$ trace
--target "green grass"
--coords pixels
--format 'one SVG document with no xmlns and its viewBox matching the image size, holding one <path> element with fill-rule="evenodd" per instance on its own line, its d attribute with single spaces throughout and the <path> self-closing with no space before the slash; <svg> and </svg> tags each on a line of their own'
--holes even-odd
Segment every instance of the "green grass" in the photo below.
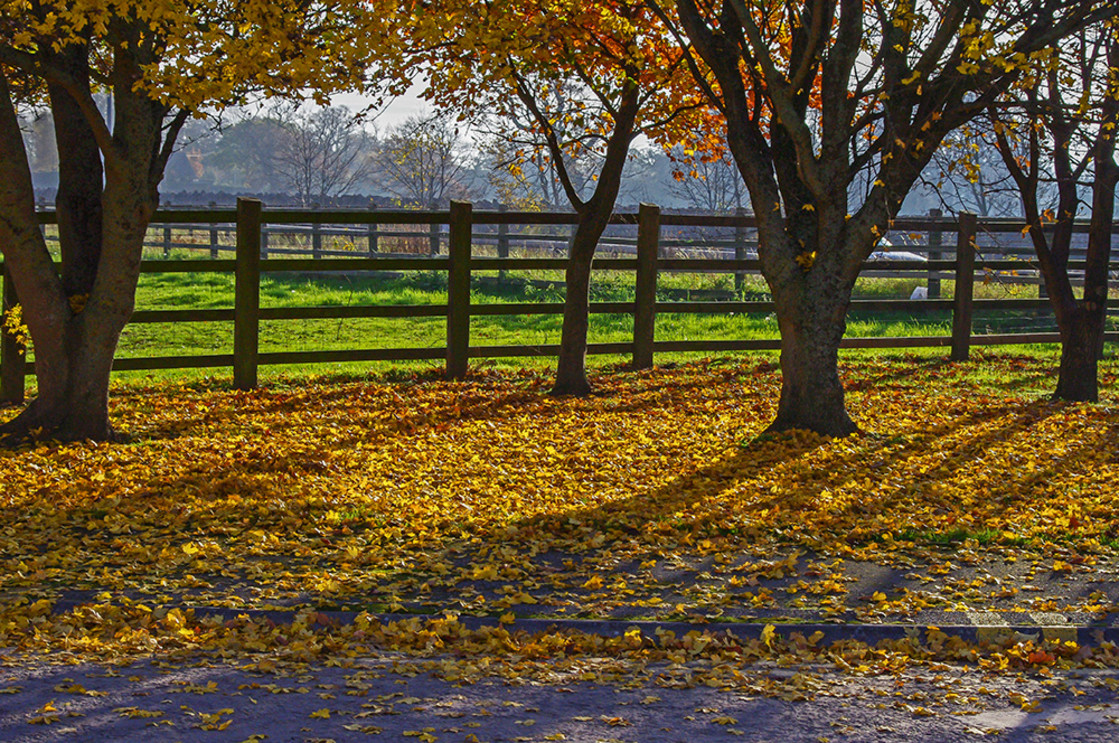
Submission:
<svg viewBox="0 0 1119 743">
<path fill-rule="evenodd" d="M 262 307 L 373 305 L 443 305 L 447 297 L 447 276 L 434 271 L 391 275 L 266 274 L 261 282 Z M 380 348 L 438 348 L 445 345 L 445 323 L 440 317 L 402 319 L 384 318 L 261 322 L 261 352 Z M 231 353 L 233 322 L 132 324 L 123 331 L 118 357 L 188 356 Z M 143 274 L 137 294 L 136 309 L 231 309 L 234 303 L 233 274 Z M 777 339 L 779 329 L 772 313 L 721 313 L 699 314 L 663 312 L 657 316 L 656 340 Z M 473 303 L 563 302 L 563 271 L 519 271 L 496 283 L 496 272 L 477 273 L 471 299 Z M 767 300 L 769 290 L 760 275 L 746 275 L 741 292 L 735 291 L 735 276 L 723 273 L 690 274 L 662 273 L 658 278 L 658 301 L 730 299 Z M 557 314 L 472 318 L 470 342 L 474 345 L 559 344 L 562 316 Z M 913 314 L 852 312 L 848 319 L 848 337 L 944 336 L 951 333 L 951 311 L 939 310 Z M 976 314 L 975 333 L 1035 332 L 1055 329 L 1049 312 L 1002 311 Z M 364 374 L 396 369 L 408 372 L 433 366 L 435 362 L 398 362 L 261 368 L 263 375 L 322 373 Z M 859 278 L 854 291 L 855 299 L 907 299 L 916 287 L 926 284 L 919 272 L 912 278 Z M 633 272 L 596 272 L 591 291 L 592 302 L 625 302 L 634 300 Z M 591 344 L 632 341 L 632 315 L 591 315 L 589 337 Z M 1037 297 L 1037 287 L 1012 285 L 993 280 L 976 284 L 976 298 Z M 119 373 L 121 379 L 228 377 L 228 369 Z M 553 358 L 476 359 L 475 366 L 551 367 Z M 175 230 L 173 241 L 209 246 L 209 231 Z M 172 249 L 172 260 L 208 259 L 209 251 Z M 658 363 L 693 358 L 696 354 L 657 354 Z M 595 356 L 593 364 L 614 364 L 629 360 L 618 356 Z M 941 298 L 953 297 L 954 282 L 943 280 Z M 325 249 L 363 248 L 324 240 Z M 161 248 L 148 248 L 146 258 L 162 259 Z M 945 355 L 943 348 L 920 352 L 934 359 Z M 426 237 L 420 233 L 413 242 L 426 251 Z M 1052 354 L 1052 347 L 1038 347 L 1037 353 Z M 875 352 L 846 351 L 845 355 Z M 289 246 L 274 241 L 270 247 Z"/>
<path fill-rule="evenodd" d="M 265 274 L 261 287 L 262 307 L 373 305 L 442 305 L 447 301 L 446 276 L 432 271 L 400 274 L 321 275 Z M 445 345 L 445 322 L 441 317 L 401 319 L 383 318 L 261 322 L 261 352 L 372 348 L 438 348 Z M 231 322 L 132 324 L 122 334 L 119 357 L 184 356 L 230 353 L 233 331 Z M 233 274 L 147 274 L 142 276 L 137 295 L 137 309 L 214 309 L 234 306 Z M 657 319 L 657 340 L 777 339 L 779 329 L 772 313 L 718 313 L 702 314 L 661 312 Z M 563 319 L 559 314 L 476 317 L 471 322 L 472 345 L 558 344 Z M 472 303 L 563 302 L 562 271 L 520 272 L 497 283 L 492 272 L 476 276 L 472 292 Z M 952 331 L 950 310 L 913 314 L 852 312 L 846 333 L 851 337 L 947 335 Z M 712 291 L 734 297 L 734 277 L 729 274 L 663 274 L 658 281 L 659 300 L 710 299 Z M 1052 317 L 1031 311 L 1001 311 L 978 315 L 975 322 L 976 332 L 1015 332 L 1053 329 Z M 597 273 L 591 291 L 592 301 L 626 302 L 634 300 L 633 274 L 623 272 Z M 632 316 L 625 314 L 591 316 L 589 338 L 592 343 L 627 342 L 632 339 Z M 906 279 L 860 278 L 855 291 L 856 298 L 907 298 L 924 278 Z M 273 369 L 280 373 L 368 373 L 396 367 L 413 370 L 432 366 L 432 362 L 400 362 L 391 364 L 347 364 Z M 976 297 L 1037 296 L 1035 287 L 1012 287 L 1002 284 L 979 284 Z M 549 367 L 554 361 L 549 358 L 521 358 L 509 360 L 478 360 L 475 365 Z M 126 377 L 193 377 L 210 374 L 225 375 L 225 370 L 121 373 Z M 766 300 L 765 282 L 757 275 L 746 277 L 742 299 Z M 625 361 L 622 357 L 595 357 L 594 362 L 610 364 Z M 952 281 L 943 281 L 942 298 L 952 297 Z M 657 361 L 672 361 L 687 355 L 664 354 Z M 943 356 L 943 349 L 931 349 L 932 356 Z"/>
</svg>

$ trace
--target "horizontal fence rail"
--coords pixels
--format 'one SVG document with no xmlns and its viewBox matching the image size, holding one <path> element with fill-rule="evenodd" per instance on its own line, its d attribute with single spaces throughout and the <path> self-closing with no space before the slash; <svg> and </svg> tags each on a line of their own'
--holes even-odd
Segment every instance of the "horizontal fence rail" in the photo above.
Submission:
<svg viewBox="0 0 1119 743">
<path fill-rule="evenodd" d="M 115 359 L 114 371 L 232 367 L 235 387 L 254 388 L 260 365 L 443 359 L 450 378 L 463 378 L 471 359 L 558 355 L 558 344 L 484 346 L 470 344 L 470 318 L 518 315 L 561 315 L 564 306 L 557 302 L 485 304 L 471 303 L 471 284 L 477 273 L 564 270 L 569 236 L 554 231 L 577 224 L 576 214 L 514 211 L 475 211 L 469 203 L 455 202 L 445 211 L 314 209 L 263 209 L 259 201 L 241 198 L 236 209 L 164 209 L 156 212 L 145 249 L 163 252 L 163 259 L 143 260 L 142 273 L 234 273 L 235 307 L 223 309 L 139 309 L 131 323 L 233 322 L 233 352 L 222 354 Z M 773 302 L 741 298 L 745 277 L 759 272 L 755 218 L 747 215 L 710 216 L 666 213 L 645 204 L 638 212 L 613 214 L 592 269 L 630 273 L 636 277 L 634 301 L 590 303 L 590 313 L 634 316 L 632 341 L 589 344 L 588 353 L 632 355 L 635 367 L 651 366 L 656 353 L 778 350 L 780 339 L 655 341 L 656 316 L 665 313 L 773 313 Z M 919 277 L 926 282 L 927 299 L 854 299 L 851 313 L 951 311 L 952 335 L 844 338 L 842 348 L 949 347 L 952 359 L 966 359 L 970 346 L 1060 342 L 1056 332 L 974 334 L 972 318 L 978 310 L 1048 310 L 1047 299 L 974 299 L 972 286 L 977 276 L 1025 284 L 1041 281 L 1021 221 L 976 218 L 965 214 L 957 220 L 940 217 L 895 219 L 888 248 L 864 263 L 863 277 Z M 448 275 L 447 304 L 302 307 L 261 307 L 261 274 L 365 272 L 431 271 Z M 261 321 L 298 321 L 351 318 L 444 318 L 447 330 L 445 347 L 260 352 Z M 738 297 L 730 301 L 658 301 L 658 275 L 670 272 L 734 274 Z M 22 402 L 26 374 L 33 372 L 33 363 L 25 363 L 14 337 L 5 332 L 0 340 L 0 399 Z M 5 312 L 18 302 L 13 283 L 4 271 L 2 295 Z M 1084 242 L 1075 244 L 1069 269 L 1084 270 Z M 955 281 L 954 299 L 940 299 L 941 280 Z M 206 258 L 171 259 L 172 251 L 202 251 Z M 57 221 L 53 211 L 38 214 L 44 232 Z M 295 235 L 301 245 L 280 247 L 279 237 Z M 406 253 L 385 249 L 405 243 L 418 249 Z M 327 246 L 335 240 L 344 240 L 347 251 Z M 1075 233 L 1086 234 L 1088 223 L 1077 223 Z M 696 236 L 698 230 L 719 230 L 718 234 Z M 202 243 L 190 239 L 190 232 L 202 234 Z"/>
</svg>

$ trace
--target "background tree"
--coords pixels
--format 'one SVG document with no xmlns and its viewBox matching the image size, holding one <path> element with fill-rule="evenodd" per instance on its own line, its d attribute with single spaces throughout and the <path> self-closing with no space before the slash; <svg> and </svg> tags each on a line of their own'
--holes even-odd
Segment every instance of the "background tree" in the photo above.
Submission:
<svg viewBox="0 0 1119 743">
<path fill-rule="evenodd" d="M 467 2 L 446 0 L 436 4 L 444 15 L 426 20 L 418 30 L 433 50 L 430 97 L 461 112 L 464 117 L 485 116 L 488 121 L 528 122 L 517 130 L 524 147 L 517 155 L 519 168 L 534 160 L 552 169 L 577 217 L 565 278 L 565 306 L 554 394 L 589 394 L 585 362 L 589 321 L 589 289 L 592 259 L 615 206 L 632 143 L 641 135 L 660 138 L 702 107 L 684 68 L 680 52 L 663 37 L 649 32 L 654 19 L 640 0 L 589 3 L 572 0 L 517 0 L 513 2 Z M 597 163 L 589 183 L 581 184 L 579 177 L 588 161 Z"/>
<path fill-rule="evenodd" d="M 1021 217 L 1021 203 L 1017 196 L 1014 182 L 1003 161 L 996 144 L 994 135 L 984 118 L 978 118 L 949 134 L 938 149 L 923 178 L 924 191 L 934 196 L 949 213 L 970 212 L 980 217 Z"/>
<path fill-rule="evenodd" d="M 204 109 L 240 103 L 254 93 L 297 96 L 310 89 L 321 99 L 331 91 L 363 87 L 370 62 L 391 59 L 399 37 L 385 28 L 401 5 L 345 0 L 324 5 L 290 1 L 225 3 L 206 0 L 187 4 L 134 0 L 105 3 L 88 0 L 0 0 L 0 249 L 15 284 L 34 346 L 38 396 L 0 431 L 14 437 L 34 435 L 64 439 L 106 439 L 112 436 L 108 413 L 109 376 L 120 332 L 132 313 L 145 231 L 158 203 L 158 185 L 179 133 L 188 118 Z M 62 272 L 57 271 L 37 222 L 27 153 L 17 121 L 20 103 L 48 103 L 53 117 L 59 160 L 57 209 Z M 112 92 L 111 125 L 93 98 L 98 91 Z"/>
<path fill-rule="evenodd" d="M 54 129 L 53 118 L 48 111 L 32 112 L 28 115 L 20 117 L 20 124 L 24 134 L 24 144 L 27 154 L 30 168 L 33 174 L 40 177 L 57 172 L 58 166 L 58 154 L 53 133 Z"/>
<path fill-rule="evenodd" d="M 522 106 L 510 106 L 503 111 L 472 116 L 472 124 L 484 138 L 484 149 L 491 159 L 491 180 L 499 190 L 518 194 L 524 202 L 540 204 L 543 209 L 564 210 L 572 208 L 563 183 L 564 175 L 575 191 L 585 198 L 593 191 L 604 153 L 600 147 L 587 147 L 577 150 L 569 145 L 564 157 L 557 161 L 540 132 L 540 127 L 534 115 Z M 576 110 L 581 107 L 579 97 L 582 85 L 574 86 L 568 81 L 561 80 L 554 86 L 538 92 L 545 100 L 538 105 L 541 110 L 552 112 L 552 125 L 560 143 L 574 142 L 583 132 L 568 132 Z"/>
<path fill-rule="evenodd" d="M 366 128 L 363 118 L 354 114 L 346 106 L 308 107 L 288 105 L 276 109 L 272 116 L 280 130 L 276 148 L 271 157 L 271 167 L 282 187 L 299 199 L 302 205 L 325 204 L 350 193 L 370 179 L 375 169 L 376 139 Z"/>
<path fill-rule="evenodd" d="M 454 122 L 442 115 L 423 113 L 412 116 L 389 130 L 378 146 L 374 169 L 378 187 L 385 190 L 405 202 L 424 208 L 434 207 L 455 198 L 465 197 L 469 191 L 467 184 L 468 162 L 463 141 Z"/>
<path fill-rule="evenodd" d="M 479 141 L 479 165 L 485 176 L 487 184 L 495 199 L 502 204 L 529 211 L 565 209 L 567 205 L 562 188 L 548 157 L 541 151 L 525 152 L 516 143 L 501 136 L 488 136 Z"/>
<path fill-rule="evenodd" d="M 715 213 L 733 212 L 746 207 L 749 202 L 744 183 L 728 150 L 724 147 L 712 152 L 698 153 L 681 145 L 670 150 L 670 157 L 674 164 L 670 192 L 690 208 Z"/>
<path fill-rule="evenodd" d="M 222 142 L 220 117 L 209 117 L 203 118 L 192 118 L 186 122 L 176 138 L 175 149 L 164 169 L 161 191 L 173 190 L 176 185 L 180 190 L 199 189 L 212 190 L 222 173 L 222 169 L 214 166 L 214 161 L 222 157 L 218 149 Z M 234 185 L 243 192 L 262 192 L 264 189 L 254 189 L 245 179 L 238 179 Z"/>
<path fill-rule="evenodd" d="M 834 436 L 858 431 L 846 409 L 837 355 L 854 284 L 864 261 L 885 234 L 904 199 L 946 135 L 984 110 L 1020 75 L 1053 54 L 1055 46 L 1068 35 L 1119 10 L 1112 1 L 1008 0 L 994 4 L 957 0 L 932 3 L 909 0 L 805 0 L 779 3 L 765 0 L 679 0 L 672 6 L 659 6 L 659 15 L 689 55 L 697 82 L 726 118 L 728 145 L 747 186 L 758 222 L 760 262 L 774 299 L 781 336 L 782 392 L 772 430 L 803 428 Z M 864 193 L 853 187 L 859 182 L 871 184 Z"/>
<path fill-rule="evenodd" d="M 532 209 L 570 210 L 571 206 L 556 167 L 546 147 L 531 131 L 531 124 L 519 124 L 506 119 L 489 129 L 481 129 L 480 165 L 495 196 L 502 203 Z M 616 203 L 635 204 L 643 200 L 661 204 L 668 195 L 660 182 L 666 163 L 660 147 L 650 146 L 641 147 L 631 146 L 624 168 Z M 602 162 L 600 152 L 588 149 L 565 161 L 566 170 L 578 192 L 585 195 L 593 191 Z"/>
<path fill-rule="evenodd" d="M 212 148 L 200 158 L 203 168 L 214 171 L 214 182 L 221 182 L 250 193 L 262 193 L 284 190 L 285 186 L 277 168 L 278 155 L 287 134 L 281 121 L 273 116 L 265 114 L 244 116 L 231 124 L 221 124 L 213 139 Z"/>
<path fill-rule="evenodd" d="M 1116 163 L 1115 131 L 1119 123 L 1119 23 L 1114 22 L 1091 27 L 1064 41 L 1044 69 L 1023 79 L 1010 104 L 991 106 L 990 115 L 997 147 L 1017 189 L 1060 332 L 1062 352 L 1055 398 L 1092 402 L 1098 399 L 1097 357 L 1102 347 L 1105 324 L 1112 231 L 1119 167 Z M 1081 297 L 1077 298 L 1069 265 L 1073 242 L 1074 219 L 1081 215 L 1086 191 L 1091 219 Z M 1056 189 L 1044 189 L 1049 171 L 1053 174 Z"/>
</svg>

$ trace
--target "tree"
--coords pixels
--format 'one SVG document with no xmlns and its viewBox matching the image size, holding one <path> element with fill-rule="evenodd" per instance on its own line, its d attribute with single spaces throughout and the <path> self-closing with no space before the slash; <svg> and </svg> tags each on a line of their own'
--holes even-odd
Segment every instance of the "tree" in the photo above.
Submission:
<svg viewBox="0 0 1119 743">
<path fill-rule="evenodd" d="M 423 207 L 430 207 L 467 194 L 468 190 L 464 182 L 467 164 L 462 142 L 456 127 L 445 115 L 419 114 L 408 118 L 388 131 L 378 147 L 375 166 L 379 186 L 404 201 Z"/>
<path fill-rule="evenodd" d="M 0 432 L 13 437 L 40 436 L 61 439 L 109 439 L 113 434 L 108 415 L 109 378 L 119 334 L 132 313 L 144 235 L 158 202 L 158 185 L 181 128 L 190 117 L 208 108 L 239 104 L 253 94 L 297 96 L 310 89 L 319 99 L 336 90 L 363 87 L 370 62 L 393 59 L 399 37 L 387 28 L 400 5 L 343 0 L 325 5 L 293 1 L 228 3 L 205 0 L 188 4 L 148 0 L 122 0 L 110 4 L 91 0 L 0 0 L 0 248 L 15 285 L 34 346 L 38 396 Z M 20 102 L 47 102 L 53 116 L 59 155 L 58 226 L 62 272 L 57 271 L 37 223 L 27 155 L 18 126 Z M 99 90 L 112 92 L 112 125 L 97 107 L 94 96 Z"/>
<path fill-rule="evenodd" d="M 1005 0 L 1001 2 L 897 0 L 804 0 L 778 3 L 767 0 L 678 0 L 671 7 L 649 0 L 688 56 L 698 85 L 725 116 L 729 148 L 747 187 L 758 222 L 760 263 L 774 299 L 781 337 L 782 392 L 772 430 L 803 428 L 829 435 L 846 435 L 859 430 L 847 412 L 838 369 L 838 351 L 854 284 L 862 264 L 888 229 L 904 199 L 947 134 L 978 115 L 1026 71 L 1050 57 L 1059 42 L 1077 30 L 1119 12 L 1113 1 Z M 871 185 L 864 193 L 854 187 L 860 180 Z"/>
<path fill-rule="evenodd" d="M 303 205 L 325 204 L 352 191 L 371 177 L 374 171 L 375 138 L 366 130 L 363 119 L 344 106 L 317 107 L 309 110 L 303 107 L 289 105 L 276 111 L 275 117 L 282 131 L 272 165 L 285 189 L 298 197 Z"/>
<path fill-rule="evenodd" d="M 515 142 L 501 135 L 492 135 L 481 140 L 479 149 L 480 159 L 479 165 L 484 171 L 490 189 L 498 203 L 526 210 L 552 210 L 566 208 L 566 200 L 562 188 L 548 157 L 541 151 L 524 152 Z"/>
<path fill-rule="evenodd" d="M 1105 323 L 1112 231 L 1119 167 L 1116 162 L 1115 130 L 1119 123 L 1119 22 L 1084 29 L 1055 51 L 1046 68 L 1024 78 L 1008 105 L 992 105 L 990 116 L 997 147 L 1017 189 L 1060 332 L 1062 352 L 1055 398 L 1077 401 L 1098 400 L 1097 356 L 1102 346 Z M 1087 190 L 1091 215 L 1082 296 L 1077 299 L 1069 266 L 1075 221 Z M 1054 174 L 1056 198 L 1046 201 L 1045 174 Z"/>
<path fill-rule="evenodd" d="M 714 213 L 734 211 L 745 208 L 748 202 L 745 186 L 730 154 L 725 148 L 712 153 L 701 153 L 679 146 L 671 151 L 670 156 L 675 166 L 672 172 L 671 192 L 691 208 Z"/>
<path fill-rule="evenodd" d="M 533 125 L 528 122 L 514 122 L 505 117 L 490 129 L 478 127 L 474 130 L 483 135 L 479 149 L 481 157 L 476 167 L 484 174 L 495 199 L 506 205 L 517 205 L 526 210 L 568 210 L 571 206 L 546 146 L 533 133 Z M 665 195 L 661 181 L 669 162 L 660 146 L 631 146 L 625 165 L 617 201 L 633 204 L 643 201 L 661 203 Z M 578 159 L 568 157 L 565 163 L 567 171 L 579 193 L 587 195 L 593 190 L 601 164 L 600 153 L 584 150 Z"/>
<path fill-rule="evenodd" d="M 231 124 L 219 123 L 211 150 L 201 158 L 202 167 L 215 171 L 215 180 L 252 193 L 283 192 L 287 187 L 277 170 L 278 156 L 287 134 L 281 121 L 271 115 L 247 115 Z"/>
<path fill-rule="evenodd" d="M 571 208 L 563 183 L 564 177 L 581 197 L 587 197 L 593 190 L 602 162 L 602 148 L 588 147 L 580 149 L 577 154 L 568 148 L 558 165 L 541 134 L 536 117 L 519 104 L 500 111 L 476 116 L 471 123 L 486 137 L 483 149 L 492 159 L 491 180 L 500 193 L 507 193 L 514 197 L 510 201 L 520 201 L 546 208 L 560 210 Z M 579 102 L 582 86 L 574 86 L 569 81 L 561 80 L 557 84 L 538 92 L 545 100 L 537 107 L 552 114 L 552 125 L 559 143 L 572 142 L 581 134 L 568 131 Z"/>
<path fill-rule="evenodd" d="M 956 213 L 966 211 L 974 213 L 980 217 L 1017 217 L 1021 215 L 1020 202 L 1016 196 L 1013 180 L 1006 168 L 990 130 L 983 118 L 979 118 L 948 135 L 935 154 L 927 172 L 936 171 L 936 180 L 924 179 L 924 190 L 933 194 L 947 211 Z"/>
<path fill-rule="evenodd" d="M 45 174 L 57 172 L 58 163 L 58 155 L 53 136 L 53 119 L 48 112 L 42 112 L 21 118 L 21 125 L 24 131 L 24 144 L 28 157 L 30 167 L 33 174 Z"/>
<path fill-rule="evenodd" d="M 192 118 L 186 122 L 176 138 L 175 149 L 165 166 L 160 188 L 162 194 L 170 191 L 213 190 L 218 185 L 223 174 L 222 170 L 213 164 L 222 141 L 221 134 L 221 117 L 208 116 L 204 118 Z M 252 190 L 244 178 L 230 183 L 234 188 Z"/>
<path fill-rule="evenodd" d="M 554 394 L 589 394 L 585 362 L 589 321 L 589 291 L 592 259 L 615 206 L 632 143 L 640 136 L 663 138 L 704 108 L 688 79 L 681 54 L 664 36 L 649 32 L 655 20 L 641 0 L 590 3 L 573 0 L 518 0 L 514 2 L 469 2 L 445 0 L 437 5 L 445 14 L 422 23 L 423 44 L 433 50 L 430 96 L 470 117 L 485 116 L 491 121 L 527 122 L 507 138 L 525 142 L 512 165 L 519 168 L 535 162 L 552 169 L 577 217 L 565 276 L 566 296 Z M 590 161 L 597 165 L 584 189 L 578 178 Z"/>
</svg>

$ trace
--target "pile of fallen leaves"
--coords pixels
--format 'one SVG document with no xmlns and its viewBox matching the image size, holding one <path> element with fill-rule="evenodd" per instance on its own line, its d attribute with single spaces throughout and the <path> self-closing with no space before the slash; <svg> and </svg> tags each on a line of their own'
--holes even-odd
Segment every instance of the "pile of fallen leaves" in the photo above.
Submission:
<svg viewBox="0 0 1119 743">
<path fill-rule="evenodd" d="M 248 393 L 194 386 L 129 387 L 114 396 L 115 424 L 133 435 L 131 443 L 44 445 L 0 453 L 0 646 L 95 652 L 107 644 L 139 653 L 182 645 L 244 652 L 277 648 L 280 630 L 252 621 L 208 624 L 171 607 L 292 608 L 517 616 L 638 616 L 659 619 L 714 618 L 729 606 L 765 608 L 776 601 L 764 580 L 782 579 L 797 601 L 841 616 L 851 608 L 840 566 L 845 560 L 917 565 L 934 574 L 947 560 L 979 560 L 990 554 L 1072 572 L 1114 556 L 1119 495 L 1119 413 L 1107 406 L 1059 404 L 1005 392 L 988 380 L 1023 372 L 1026 361 L 992 355 L 979 364 L 952 365 L 926 360 L 863 360 L 846 371 L 850 408 L 866 434 L 838 440 L 806 434 L 759 435 L 773 415 L 780 375 L 770 363 L 727 361 L 603 375 L 590 399 L 557 399 L 547 396 L 547 379 L 533 372 L 480 374 L 465 383 L 440 382 L 429 376 L 394 381 L 277 385 Z M 341 647 L 358 648 L 361 640 L 413 649 L 428 628 L 413 627 L 400 642 L 383 637 L 385 624 L 313 634 L 316 653 L 336 635 Z M 522 637 L 508 651 L 525 658 L 571 654 L 593 640 L 560 634 L 552 647 Z M 459 653 L 513 642 L 502 629 L 492 635 L 457 634 Z M 874 596 L 870 603 L 886 614 L 944 598 Z M 1053 663 L 1078 651 L 1056 644 L 1016 651 Z M 636 636 L 633 650 L 668 659 L 674 644 Z M 1078 597 L 1080 611 L 1107 612 L 1110 603 L 1097 595 Z M 1007 586 L 979 583 L 956 592 L 1006 592 Z"/>
</svg>

